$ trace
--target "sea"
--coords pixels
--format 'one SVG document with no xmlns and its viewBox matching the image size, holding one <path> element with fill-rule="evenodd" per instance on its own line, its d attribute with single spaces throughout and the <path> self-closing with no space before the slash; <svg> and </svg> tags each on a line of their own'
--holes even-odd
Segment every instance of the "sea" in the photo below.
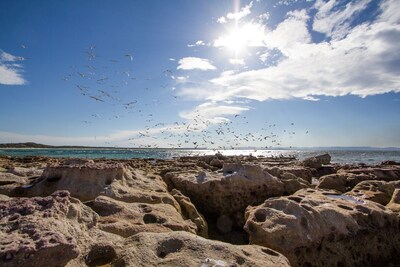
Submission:
<svg viewBox="0 0 400 267">
<path fill-rule="evenodd" d="M 359 150 L 355 149 L 323 149 L 319 150 L 301 149 L 292 150 L 288 149 L 282 150 L 275 149 L 271 150 L 261 149 L 246 149 L 224 150 L 196 149 L 133 149 L 111 148 L 81 148 L 77 149 L 73 148 L 46 148 L 22 149 L 24 148 L 12 149 L 9 148 L 5 149 L 0 149 L 0 155 L 24 157 L 25 156 L 45 156 L 61 158 L 83 158 L 128 159 L 136 158 L 169 159 L 186 156 L 212 155 L 219 153 L 226 155 L 252 155 L 257 157 L 261 156 L 266 157 L 294 157 L 300 160 L 310 157 L 327 153 L 331 155 L 333 163 L 348 164 L 354 164 L 363 163 L 371 165 L 380 163 L 384 161 L 395 161 L 400 162 L 400 149 L 387 150 L 389 149 L 381 150 L 377 149 L 369 150 L 363 149 Z"/>
</svg>

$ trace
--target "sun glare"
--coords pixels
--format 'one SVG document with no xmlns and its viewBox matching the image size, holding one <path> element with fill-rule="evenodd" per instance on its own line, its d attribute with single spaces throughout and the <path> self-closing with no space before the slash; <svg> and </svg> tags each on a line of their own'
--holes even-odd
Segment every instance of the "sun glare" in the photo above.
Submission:
<svg viewBox="0 0 400 267">
<path fill-rule="evenodd" d="M 226 47 L 231 51 L 236 53 L 234 54 L 238 54 L 244 50 L 246 46 L 247 40 L 246 39 L 245 32 L 240 28 L 236 27 L 230 31 L 226 37 Z"/>
<path fill-rule="evenodd" d="M 216 46 L 225 47 L 229 52 L 233 52 L 236 55 L 244 54 L 247 51 L 248 47 L 257 46 L 261 46 L 264 41 L 265 31 L 264 33 L 264 28 L 260 27 L 260 25 L 249 23 L 242 25 L 235 25 L 227 31 L 226 35 L 223 36 L 217 39 L 215 43 Z"/>
</svg>

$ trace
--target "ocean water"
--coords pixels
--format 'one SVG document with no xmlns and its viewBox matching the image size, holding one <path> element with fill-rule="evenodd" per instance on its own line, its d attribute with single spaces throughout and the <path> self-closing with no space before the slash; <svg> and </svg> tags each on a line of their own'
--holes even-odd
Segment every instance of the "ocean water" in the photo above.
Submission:
<svg viewBox="0 0 400 267">
<path fill-rule="evenodd" d="M 165 159 L 170 159 L 175 157 L 205 155 L 213 155 L 218 152 L 227 155 L 247 155 L 271 157 L 288 156 L 293 156 L 300 160 L 310 157 L 326 153 L 331 155 L 333 163 L 356 163 L 377 164 L 383 161 L 390 160 L 400 162 L 400 150 L 311 150 L 232 150 L 226 150 L 186 149 L 115 149 L 112 148 L 108 149 L 0 149 L 0 155 L 19 156 L 45 156 L 63 158 L 96 158 L 119 159 L 144 158 Z"/>
</svg>

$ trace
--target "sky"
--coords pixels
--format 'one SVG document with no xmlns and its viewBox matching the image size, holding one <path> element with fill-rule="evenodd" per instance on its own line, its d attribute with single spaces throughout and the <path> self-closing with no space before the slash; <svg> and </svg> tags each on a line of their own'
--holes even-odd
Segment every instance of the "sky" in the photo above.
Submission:
<svg viewBox="0 0 400 267">
<path fill-rule="evenodd" d="M 359 146 L 388 147 L 400 147 L 400 0 L 264 0 L 242 1 L 236 0 L 104 1 L 54 1 L 2 0 L 0 6 L 0 143 L 33 142 L 54 145 L 77 145 L 123 147 L 187 147 L 228 149 L 242 147 L 272 148 L 277 147 Z"/>
</svg>

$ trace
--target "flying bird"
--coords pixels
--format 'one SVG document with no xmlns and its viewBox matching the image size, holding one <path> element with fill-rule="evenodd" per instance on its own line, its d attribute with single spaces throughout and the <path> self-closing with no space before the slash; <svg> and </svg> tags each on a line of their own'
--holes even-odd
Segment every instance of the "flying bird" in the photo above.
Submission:
<svg viewBox="0 0 400 267">
<path fill-rule="evenodd" d="M 133 56 L 130 54 L 126 54 L 123 56 L 128 57 L 132 62 L 133 60 Z"/>
</svg>

